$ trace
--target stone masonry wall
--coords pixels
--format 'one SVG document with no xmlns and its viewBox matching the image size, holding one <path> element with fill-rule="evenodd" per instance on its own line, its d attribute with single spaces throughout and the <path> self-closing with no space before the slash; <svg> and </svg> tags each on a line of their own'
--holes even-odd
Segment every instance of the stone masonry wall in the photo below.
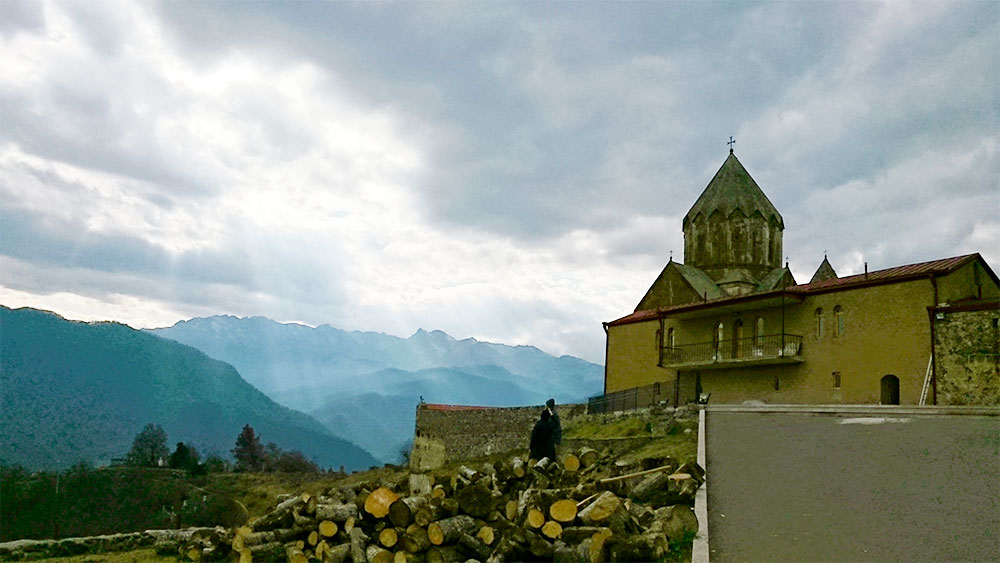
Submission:
<svg viewBox="0 0 1000 563">
<path fill-rule="evenodd" d="M 410 458 L 410 468 L 415 471 L 429 471 L 451 462 L 519 449 L 527 452 L 531 431 L 541 412 L 543 406 L 501 408 L 422 404 L 417 407 L 414 443 Z M 685 408 L 679 409 L 656 407 L 628 411 L 589 415 L 585 404 L 568 404 L 555 407 L 565 430 L 575 420 L 612 420 L 622 417 L 637 417 L 651 423 L 654 428 L 671 423 L 675 417 L 694 416 Z M 569 438 L 564 435 L 563 442 L 558 451 L 573 451 L 585 446 L 615 454 L 621 451 L 628 451 L 654 440 L 657 436 L 639 436 L 620 438 Z"/>
<path fill-rule="evenodd" d="M 414 443 L 410 459 L 411 468 L 418 471 L 433 469 L 453 460 L 470 458 L 520 448 L 527 449 L 532 429 L 544 406 L 500 408 L 468 407 L 444 405 L 421 404 L 417 406 Z M 556 410 L 562 421 L 586 413 L 586 405 L 557 405 Z"/>
<path fill-rule="evenodd" d="M 936 372 L 937 380 L 937 403 L 943 405 L 1000 405 L 1000 332 L 998 326 L 1000 307 L 994 302 L 993 306 L 979 310 L 951 310 L 945 306 L 937 308 L 934 315 Z"/>
</svg>

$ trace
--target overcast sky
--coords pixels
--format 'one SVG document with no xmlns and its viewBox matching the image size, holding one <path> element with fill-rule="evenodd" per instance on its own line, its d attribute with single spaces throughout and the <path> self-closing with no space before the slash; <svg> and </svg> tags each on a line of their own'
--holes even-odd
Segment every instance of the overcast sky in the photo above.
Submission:
<svg viewBox="0 0 1000 563">
<path fill-rule="evenodd" d="M 682 218 L 722 163 L 733 135 L 736 155 L 785 218 L 784 250 L 799 283 L 807 282 L 826 253 L 840 275 L 928 260 L 980 251 L 995 270 L 1000 266 L 1000 12 L 997 2 L 533 2 L 141 3 L 0 0 L 0 304 L 45 308 L 74 319 L 123 321 L 135 327 L 162 327 L 193 316 L 233 314 L 407 336 L 421 327 L 494 342 L 525 344 L 604 363 L 604 322 L 629 314 L 670 257 L 683 260 Z"/>
</svg>

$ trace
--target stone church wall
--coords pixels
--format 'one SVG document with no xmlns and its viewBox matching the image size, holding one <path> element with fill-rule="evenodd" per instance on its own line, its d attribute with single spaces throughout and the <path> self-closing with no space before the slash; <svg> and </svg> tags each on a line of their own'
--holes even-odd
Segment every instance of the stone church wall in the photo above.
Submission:
<svg viewBox="0 0 1000 563">
<path fill-rule="evenodd" d="M 994 301 L 992 306 L 978 310 L 939 308 L 934 313 L 937 390 L 937 402 L 941 405 L 1000 405 L 1000 330 L 997 325 L 1000 320 L 1000 309 Z"/>
</svg>

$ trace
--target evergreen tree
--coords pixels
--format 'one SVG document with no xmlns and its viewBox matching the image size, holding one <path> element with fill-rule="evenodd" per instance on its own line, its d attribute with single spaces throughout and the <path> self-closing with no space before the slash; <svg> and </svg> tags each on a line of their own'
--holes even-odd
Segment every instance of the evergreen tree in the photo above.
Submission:
<svg viewBox="0 0 1000 563">
<path fill-rule="evenodd" d="M 135 437 L 130 451 L 127 456 L 128 462 L 132 465 L 148 467 L 157 467 L 163 461 L 167 460 L 169 453 L 167 446 L 167 433 L 157 424 L 149 423 Z"/>
<path fill-rule="evenodd" d="M 231 451 L 236 460 L 237 470 L 246 471 L 261 471 L 266 460 L 266 454 L 258 436 L 250 425 L 246 424 L 236 440 L 235 448 Z"/>
<path fill-rule="evenodd" d="M 196 449 L 192 446 L 187 445 L 182 442 L 178 442 L 175 451 L 170 456 L 170 467 L 175 469 L 192 470 L 198 465 L 199 459 L 199 455 Z"/>
</svg>

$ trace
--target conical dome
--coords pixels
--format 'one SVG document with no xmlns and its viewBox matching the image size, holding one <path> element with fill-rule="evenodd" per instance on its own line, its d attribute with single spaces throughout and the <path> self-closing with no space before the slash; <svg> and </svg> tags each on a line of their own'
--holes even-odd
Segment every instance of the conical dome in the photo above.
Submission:
<svg viewBox="0 0 1000 563">
<path fill-rule="evenodd" d="M 701 269 L 729 292 L 750 291 L 758 281 L 781 264 L 783 220 L 780 214 L 732 152 L 684 218 L 683 227 L 685 242 L 685 264 Z"/>
<path fill-rule="evenodd" d="M 781 215 L 731 151 L 728 157 L 683 220 L 683 229 L 700 214 L 706 218 L 717 212 L 721 213 L 723 217 L 728 217 L 736 210 L 740 210 L 747 217 L 758 211 L 765 220 L 770 221 L 774 220 L 782 230 L 784 226 Z"/>
</svg>

